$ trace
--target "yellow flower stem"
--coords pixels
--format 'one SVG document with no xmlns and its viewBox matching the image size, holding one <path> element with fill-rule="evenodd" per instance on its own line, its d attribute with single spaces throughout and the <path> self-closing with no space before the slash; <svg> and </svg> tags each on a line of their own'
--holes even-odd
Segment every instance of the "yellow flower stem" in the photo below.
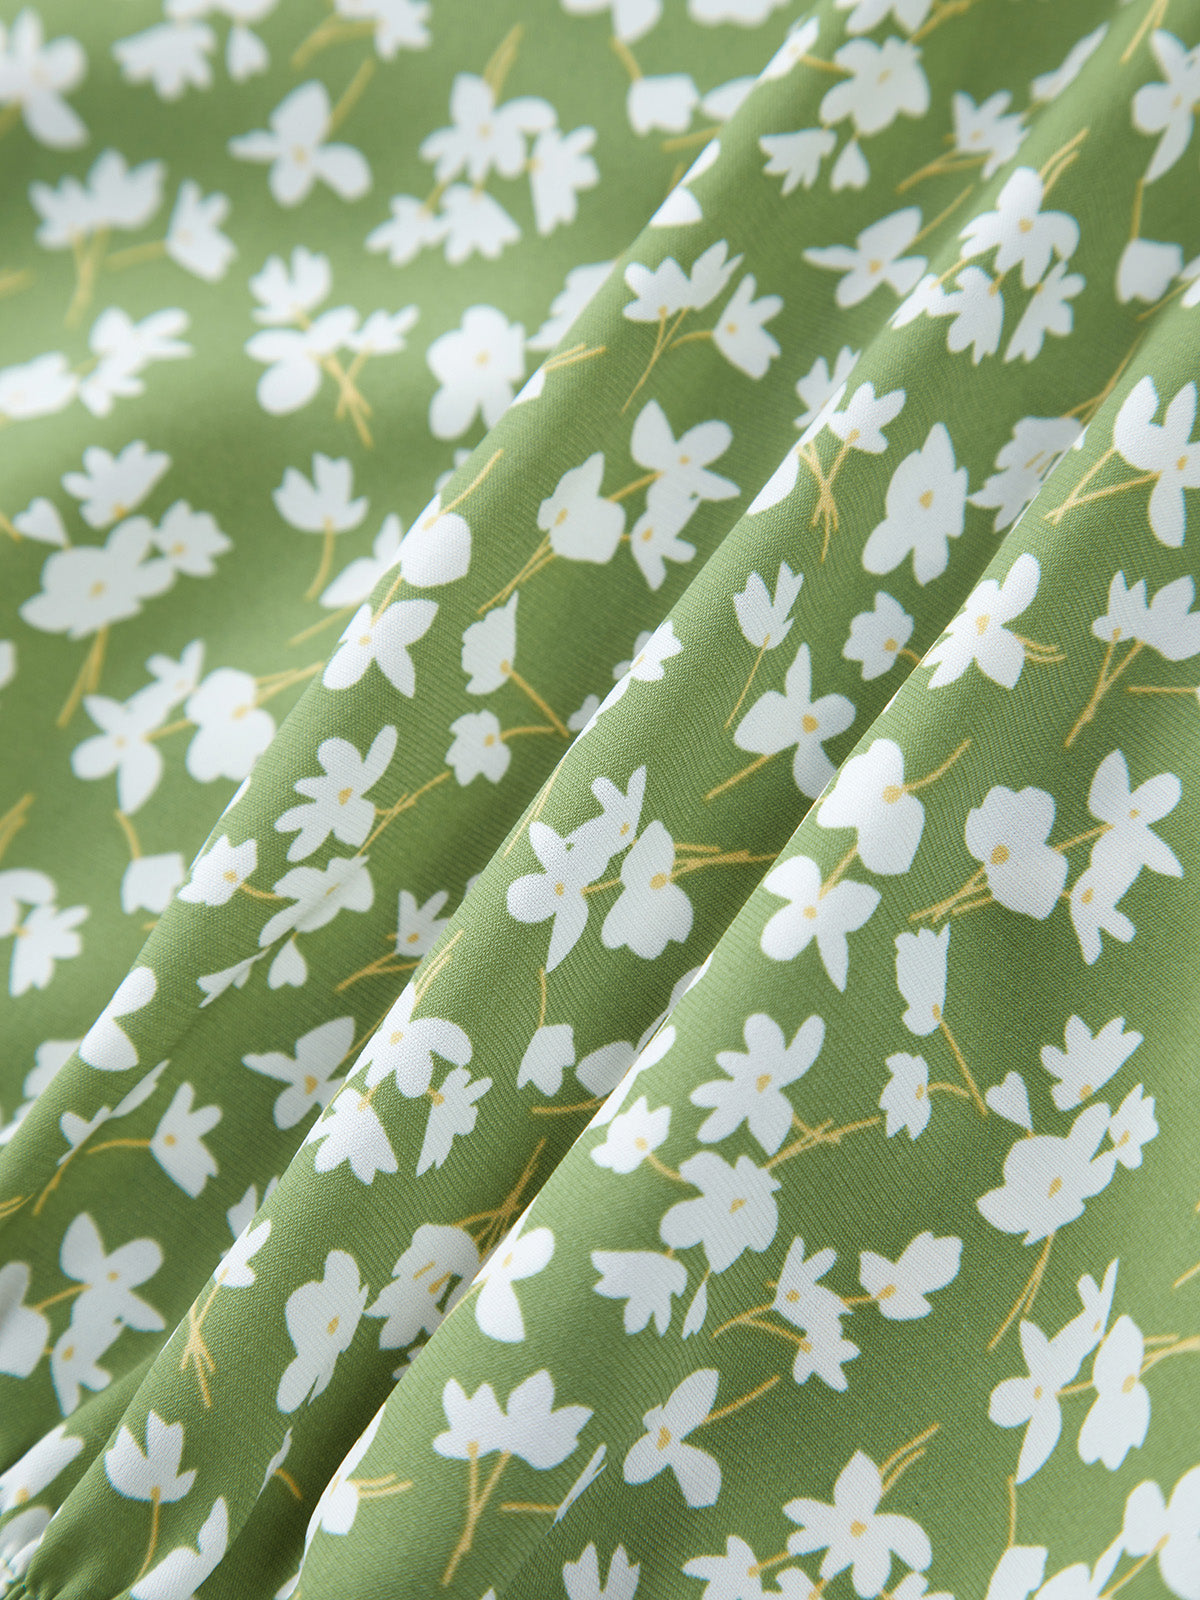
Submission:
<svg viewBox="0 0 1200 1600">
<path fill-rule="evenodd" d="M 1103 697 L 1144 647 L 1144 641 L 1135 641 L 1130 649 L 1115 668 L 1109 669 L 1117 642 L 1115 638 L 1109 643 L 1090 699 L 1064 741 L 1064 747 L 1069 749 L 1082 730 L 1094 717 Z"/>
<path fill-rule="evenodd" d="M 944 1017 L 939 1015 L 938 1025 L 948 1044 L 967 1088 L 981 1116 L 987 1116 L 987 1106 L 960 1048 Z"/>
<path fill-rule="evenodd" d="M 996 1348 L 1009 1328 L 1021 1313 L 1031 1308 L 1046 1268 L 1056 1231 L 1052 1230 L 1046 1237 L 1041 1253 L 1021 1293 L 1006 1317 L 989 1342 L 987 1348 L 990 1351 Z"/>
<path fill-rule="evenodd" d="M 722 727 L 727 730 L 735 718 L 752 684 L 763 657 L 770 644 L 770 633 L 765 636 L 762 646 L 759 649 L 744 686 L 734 706 Z"/>
<path fill-rule="evenodd" d="M 779 752 L 769 752 L 758 757 L 746 766 L 741 769 L 730 778 L 725 780 L 706 793 L 704 797 L 705 802 L 709 802 L 722 793 L 731 788 L 760 768 Z"/>
<path fill-rule="evenodd" d="M 97 630 L 67 698 L 56 719 L 56 726 L 61 729 L 68 725 L 84 696 L 98 690 L 110 629 L 105 625 Z"/>
</svg>

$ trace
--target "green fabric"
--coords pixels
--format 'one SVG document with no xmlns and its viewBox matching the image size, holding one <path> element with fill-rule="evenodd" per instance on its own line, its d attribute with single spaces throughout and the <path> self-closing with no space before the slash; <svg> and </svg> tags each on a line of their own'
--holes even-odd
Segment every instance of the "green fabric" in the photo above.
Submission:
<svg viewBox="0 0 1200 1600">
<path fill-rule="evenodd" d="M 1096 1600 L 1121 1588 L 1200 1600 L 1200 1220 L 1197 1216 L 1200 871 L 1196 387 L 1200 252 L 1192 114 L 1200 104 L 1200 4 L 1013 0 L 842 0 L 807 13 L 772 0 L 337 0 L 128 0 L 7 12 L 0 44 L 0 414 L 4 544 L 0 931 L 12 942 L 0 1093 L 0 1592 L 9 1600 L 425 1600 L 833 1597 Z"/>
</svg>

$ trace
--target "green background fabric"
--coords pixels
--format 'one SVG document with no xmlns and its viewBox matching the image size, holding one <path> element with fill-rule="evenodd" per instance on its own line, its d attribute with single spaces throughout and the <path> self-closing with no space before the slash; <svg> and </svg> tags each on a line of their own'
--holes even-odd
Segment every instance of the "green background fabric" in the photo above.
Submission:
<svg viewBox="0 0 1200 1600">
<path fill-rule="evenodd" d="M 1200 1252 L 1194 1179 L 1197 706 L 1195 507 L 1197 8 L 905 0 L 796 8 L 755 0 L 494 5 L 189 3 L 9 16 L 0 61 L 5 582 L 0 927 L 12 941 L 0 1090 L 0 1572 L 11 1597 L 646 1597 L 1092 1598 L 1123 1588 L 1200 1596 Z M 209 200 L 221 239 L 170 208 L 189 181 Z"/>
</svg>

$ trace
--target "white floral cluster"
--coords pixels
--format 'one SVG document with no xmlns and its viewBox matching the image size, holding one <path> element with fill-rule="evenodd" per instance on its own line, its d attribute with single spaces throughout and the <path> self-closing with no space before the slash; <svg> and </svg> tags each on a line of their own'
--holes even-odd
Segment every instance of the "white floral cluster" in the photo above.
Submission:
<svg viewBox="0 0 1200 1600">
<path fill-rule="evenodd" d="M 522 235 L 518 223 L 485 186 L 493 176 L 511 181 L 527 174 L 536 228 L 544 236 L 577 217 L 579 192 L 597 185 L 600 175 L 590 152 L 596 140 L 595 129 L 583 125 L 566 134 L 559 128 L 556 109 L 541 97 L 523 96 L 502 102 L 489 78 L 463 72 L 456 74 L 450 98 L 450 125 L 430 133 L 420 145 L 420 154 L 434 169 L 434 190 L 425 200 L 402 194 L 390 200 L 390 217 L 366 236 L 367 250 L 386 253 L 391 264 L 403 267 L 425 249 L 442 247 L 448 264 L 457 265 L 478 254 L 492 261 Z"/>
</svg>

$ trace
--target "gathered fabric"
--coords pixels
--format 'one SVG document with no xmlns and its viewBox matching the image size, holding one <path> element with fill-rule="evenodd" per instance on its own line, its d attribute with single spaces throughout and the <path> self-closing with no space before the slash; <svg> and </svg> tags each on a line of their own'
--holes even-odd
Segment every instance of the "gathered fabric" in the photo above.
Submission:
<svg viewBox="0 0 1200 1600">
<path fill-rule="evenodd" d="M 8 974 L 0 1037 L 0 1593 L 7 1600 L 844 1600 L 1200 1599 L 1200 986 L 1200 525 L 1198 0 L 490 0 L 126 0 L 10 8 L 0 28 L 0 928 Z"/>
</svg>

